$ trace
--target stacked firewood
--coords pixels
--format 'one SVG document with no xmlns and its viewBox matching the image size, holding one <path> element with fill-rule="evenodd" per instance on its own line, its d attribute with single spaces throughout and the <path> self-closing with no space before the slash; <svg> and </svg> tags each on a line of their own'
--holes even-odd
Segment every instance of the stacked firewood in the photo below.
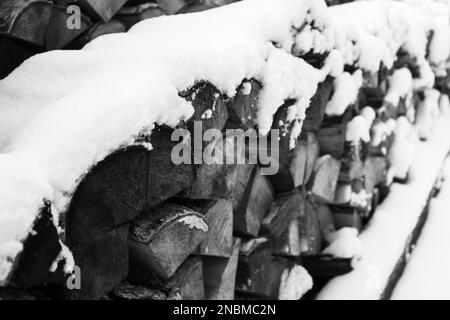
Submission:
<svg viewBox="0 0 450 320">
<path fill-rule="evenodd" d="M 169 15 L 207 10 L 213 8 L 233 2 L 238 0 L 1 0 L 0 7 L 0 79 L 4 78 L 24 61 L 33 55 L 50 50 L 61 49 L 79 49 L 89 42 L 102 35 L 124 32 L 140 21 L 164 15 Z"/>
<path fill-rule="evenodd" d="M 28 238 L 9 282 L 12 288 L 0 289 L 0 297 L 37 298 L 154 300 L 181 299 L 300 299 L 308 291 L 332 277 L 350 272 L 357 250 L 342 253 L 338 242 L 342 235 L 355 238 L 368 222 L 377 206 L 387 195 L 392 181 L 407 183 L 408 163 L 402 163 L 407 170 L 393 170 L 393 146 L 406 136 L 396 136 L 396 127 L 416 121 L 420 123 L 423 104 L 431 93 L 420 88 L 396 99 L 389 96 L 396 71 L 407 69 L 413 76 L 420 77 L 415 61 L 400 52 L 398 62 L 391 71 L 382 66 L 377 73 L 362 73 L 363 84 L 356 97 L 339 116 L 327 112 L 336 90 L 336 79 L 329 77 L 321 83 L 306 113 L 301 135 L 292 144 L 290 132 L 295 129 L 288 120 L 288 112 L 294 101 L 286 101 L 274 116 L 272 128 L 280 131 L 278 156 L 271 157 L 280 166 L 276 175 L 263 175 L 264 163 L 246 164 L 236 161 L 229 164 L 174 164 L 171 153 L 179 142 L 170 139 L 175 129 L 184 129 L 193 137 L 196 123 L 201 122 L 202 130 L 215 129 L 225 133 L 227 129 L 257 130 L 258 97 L 263 85 L 254 79 L 244 80 L 234 97 L 227 97 L 208 82 L 199 82 L 179 94 L 193 105 L 194 116 L 173 128 L 162 126 L 141 134 L 142 145 L 119 150 L 96 165 L 82 180 L 74 194 L 64 220 L 65 242 L 72 252 L 80 274 L 66 275 L 63 262 L 51 267 L 61 249 L 56 229 L 51 222 L 50 204 L 43 208 L 33 235 Z M 96 6 L 103 1 L 78 1 L 89 18 L 83 21 L 82 30 L 56 36 L 48 25 L 57 27 L 56 23 L 32 17 L 45 13 L 54 21 L 65 20 L 67 13 L 58 6 L 69 1 L 23 1 L 22 5 L 9 7 L 15 19 L 8 22 L 9 41 L 22 40 L 32 42 L 41 50 L 71 46 L 74 42 L 85 43 L 94 37 L 112 30 L 125 30 L 141 19 L 161 14 L 195 10 L 186 8 L 186 1 L 163 1 L 147 6 L 138 1 L 111 1 L 108 7 Z M 46 24 L 35 29 L 44 32 L 29 40 L 30 33 L 20 33 L 21 19 Z M 242 150 L 228 149 L 225 134 L 222 153 L 230 153 L 234 160 L 246 158 L 249 145 Z M 328 56 L 310 54 L 302 58 L 314 65 L 321 65 Z M 442 92 L 448 92 L 448 82 L 443 79 L 436 84 Z M 192 146 L 194 156 L 198 147 L 202 153 L 208 144 Z M 69 288 L 66 283 L 80 280 L 80 287 Z M 345 66 L 349 73 L 362 72 L 354 66 Z M 103 20 L 92 27 L 92 19 Z M 144 146 L 151 141 L 151 151 Z M 409 115 L 416 110 L 417 118 Z"/>
</svg>

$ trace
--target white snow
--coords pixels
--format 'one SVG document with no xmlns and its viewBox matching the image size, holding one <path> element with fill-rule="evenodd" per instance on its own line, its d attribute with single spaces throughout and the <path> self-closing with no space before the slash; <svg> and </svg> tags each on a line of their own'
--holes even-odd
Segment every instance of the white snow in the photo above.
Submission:
<svg viewBox="0 0 450 320">
<path fill-rule="evenodd" d="M 180 219 L 180 223 L 184 223 L 186 225 L 191 229 L 196 229 L 201 230 L 205 232 L 208 232 L 209 228 L 205 221 L 201 218 L 194 215 L 189 215 Z"/>
<path fill-rule="evenodd" d="M 307 271 L 301 266 L 297 265 L 289 269 L 284 270 L 281 279 L 279 291 L 279 300 L 298 300 L 307 292 L 313 287 L 313 280 Z"/>
<path fill-rule="evenodd" d="M 443 116 L 437 120 L 432 136 L 428 141 L 419 143 L 412 167 L 409 184 L 405 185 L 394 184 L 388 197 L 377 209 L 375 214 L 366 230 L 361 233 L 360 239 L 364 248 L 362 258 L 352 272 L 346 275 L 334 278 L 327 285 L 318 295 L 318 299 L 329 300 L 345 300 L 349 299 L 364 300 L 374 300 L 379 299 L 385 285 L 399 258 L 403 253 L 406 242 L 418 219 L 426 203 L 428 195 L 433 186 L 442 164 L 450 148 L 450 116 Z"/>
<path fill-rule="evenodd" d="M 358 237 L 358 230 L 353 228 L 344 228 L 330 234 L 329 238 L 327 240 L 330 244 L 321 254 L 329 255 L 335 258 L 339 258 L 352 259 L 356 262 L 361 259 L 363 252 L 363 246 L 361 242 Z"/>
<path fill-rule="evenodd" d="M 354 103 L 357 97 L 360 88 L 362 84 L 362 74 L 361 70 L 357 70 L 353 75 L 347 72 L 343 73 L 335 79 L 334 84 L 334 93 L 332 97 L 328 103 L 326 109 L 326 114 L 329 116 L 338 116 L 342 115 L 349 106 Z"/>
<path fill-rule="evenodd" d="M 409 300 L 450 300 L 450 259 L 448 253 L 450 245 L 450 162 L 447 158 L 444 170 L 444 182 L 441 190 L 437 198 L 431 201 L 429 215 L 423 230 L 402 276 L 395 289 L 392 299 Z"/>
<path fill-rule="evenodd" d="M 413 86 L 413 78 L 411 72 L 406 68 L 401 68 L 403 69 L 396 70 L 393 75 L 389 77 L 389 89 L 384 100 L 390 103 L 395 107 L 397 107 L 401 98 L 403 98 L 407 95 L 412 92 Z"/>
<path fill-rule="evenodd" d="M 388 160 L 390 165 L 390 169 L 393 176 L 400 179 L 405 179 L 413 162 L 417 144 L 418 137 L 416 131 L 405 117 L 399 117 L 397 120 L 397 125 L 394 140 L 388 155 Z"/>
<path fill-rule="evenodd" d="M 346 135 L 346 141 L 350 142 L 355 145 L 359 144 L 362 141 L 367 143 L 371 140 L 370 133 L 370 125 L 364 116 L 359 115 L 354 118 L 347 124 Z"/>
</svg>

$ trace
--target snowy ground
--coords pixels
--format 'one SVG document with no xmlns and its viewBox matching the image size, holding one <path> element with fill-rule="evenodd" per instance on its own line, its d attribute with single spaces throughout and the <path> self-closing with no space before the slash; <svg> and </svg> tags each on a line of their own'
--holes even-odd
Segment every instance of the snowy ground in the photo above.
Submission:
<svg viewBox="0 0 450 320">
<path fill-rule="evenodd" d="M 450 117 L 447 115 L 442 117 L 435 123 L 433 135 L 428 142 L 420 142 L 417 148 L 415 157 L 410 174 L 410 182 L 405 185 L 394 184 L 389 196 L 377 210 L 368 228 L 359 236 L 363 246 L 363 257 L 358 261 L 354 261 L 354 271 L 348 274 L 334 279 L 318 294 L 318 299 L 323 300 L 374 300 L 379 299 L 391 273 L 403 251 L 408 238 L 416 223 L 426 203 L 445 158 L 450 148 L 450 127 L 448 123 Z M 409 291 L 406 283 L 403 291 L 401 286 L 396 293 L 396 297 L 401 297 L 402 292 Z M 426 268 L 421 265 L 414 268 L 414 264 L 408 274 Z M 427 263 L 428 257 L 424 256 L 417 259 L 423 264 Z M 435 246 L 432 251 L 424 254 L 438 254 Z M 417 281 L 412 274 L 410 278 L 413 285 Z M 443 190 L 443 198 L 450 190 Z M 431 219 L 431 228 L 437 223 Z M 437 210 L 438 206 L 435 204 L 432 208 Z M 425 250 L 423 249 L 416 254 L 418 255 Z M 428 296 L 429 292 L 423 294 Z M 428 231 L 425 236 L 431 232 Z"/>
<path fill-rule="evenodd" d="M 437 198 L 432 200 L 429 213 L 429 216 L 418 242 L 414 250 L 406 268 L 393 294 L 393 299 L 406 300 L 446 300 L 450 299 L 450 258 L 448 254 L 450 246 L 450 159 L 447 159 L 444 169 L 444 183 L 440 193 Z"/>
</svg>

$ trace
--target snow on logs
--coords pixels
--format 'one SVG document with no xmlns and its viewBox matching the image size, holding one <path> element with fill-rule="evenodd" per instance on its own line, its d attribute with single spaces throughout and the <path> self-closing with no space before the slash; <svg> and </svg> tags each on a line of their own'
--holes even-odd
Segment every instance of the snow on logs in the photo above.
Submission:
<svg viewBox="0 0 450 320">
<path fill-rule="evenodd" d="M 96 21 L 104 19 L 87 38 L 125 28 L 111 20 L 111 12 L 130 29 L 129 33 L 104 36 L 88 43 L 82 51 L 48 53 L 31 59 L 0 84 L 0 177 L 0 190 L 17 190 L 17 196 L 0 199 L 0 221 L 6 217 L 25 221 L 19 230 L 0 236 L 0 284 L 28 287 L 51 282 L 65 287 L 72 258 L 64 244 L 70 248 L 75 264 L 82 269 L 82 290 L 70 292 L 63 290 L 63 297 L 71 299 L 97 299 L 109 293 L 111 298 L 134 299 L 149 297 L 156 299 L 230 299 L 234 297 L 298 299 L 312 286 L 310 275 L 300 266 L 302 259 L 311 275 L 331 276 L 349 269 L 349 251 L 338 229 L 344 227 L 361 229 L 377 200 L 395 177 L 399 182 L 408 170 L 414 150 L 414 137 L 402 122 L 419 124 L 423 140 L 446 100 L 439 92 L 432 91 L 434 74 L 442 76 L 447 56 L 435 44 L 449 24 L 436 9 L 429 12 L 422 7 L 441 5 L 396 3 L 392 1 L 360 2 L 327 9 L 320 0 L 250 0 L 202 13 L 152 19 L 132 26 L 139 19 L 180 10 L 182 2 L 160 1 L 159 7 L 137 8 L 124 7 L 121 0 L 111 2 L 112 9 L 104 6 L 105 1 L 84 1 L 81 9 Z M 263 174 L 266 163 L 240 164 L 238 160 L 248 157 L 249 147 L 231 151 L 229 137 L 223 133 L 217 144 L 220 155 L 232 154 L 236 164 L 196 163 L 196 153 L 209 147 L 204 141 L 189 146 L 194 165 L 173 163 L 171 155 L 174 147 L 195 137 L 195 124 L 200 122 L 202 135 L 209 128 L 225 133 L 227 129 L 255 130 L 263 136 L 279 128 L 279 158 L 268 152 L 279 167 L 277 174 L 268 177 Z M 6 175 L 19 158 L 33 174 Z M 406 25 L 385 23 L 388 10 Z M 184 130 L 178 141 L 170 139 L 175 128 Z M 409 21 L 414 14 L 422 17 L 418 26 Z M 43 81 L 41 75 L 51 67 L 52 76 Z M 55 48 L 64 37 L 54 36 Z M 247 20 L 234 19 L 248 11 Z M 31 187 L 25 190 L 20 182 L 26 180 Z M 91 78 L 95 86 L 80 84 Z M 41 264 L 30 270 L 37 256 Z M 435 85 L 444 92 L 443 80 Z M 7 26 L 21 23 L 15 18 Z M 23 198 L 34 200 L 22 205 Z M 406 38 L 391 38 L 406 33 Z M 23 86 L 25 79 L 34 85 Z M 37 233 L 28 234 L 32 226 Z M 217 34 L 223 35 L 219 44 Z"/>
</svg>

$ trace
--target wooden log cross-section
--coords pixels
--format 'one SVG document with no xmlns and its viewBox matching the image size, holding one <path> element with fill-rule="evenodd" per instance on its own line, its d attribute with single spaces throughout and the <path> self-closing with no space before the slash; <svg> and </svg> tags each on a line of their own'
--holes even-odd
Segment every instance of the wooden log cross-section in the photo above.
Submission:
<svg viewBox="0 0 450 320">
<path fill-rule="evenodd" d="M 165 203 L 146 212 L 132 223 L 130 242 L 130 262 L 132 270 L 130 272 L 134 278 L 143 277 L 148 273 L 153 273 L 163 279 L 168 279 L 173 276 L 177 269 L 189 255 L 195 251 L 200 243 L 206 239 L 208 231 L 208 226 L 206 223 L 204 216 L 186 207 L 170 203 Z"/>
</svg>

